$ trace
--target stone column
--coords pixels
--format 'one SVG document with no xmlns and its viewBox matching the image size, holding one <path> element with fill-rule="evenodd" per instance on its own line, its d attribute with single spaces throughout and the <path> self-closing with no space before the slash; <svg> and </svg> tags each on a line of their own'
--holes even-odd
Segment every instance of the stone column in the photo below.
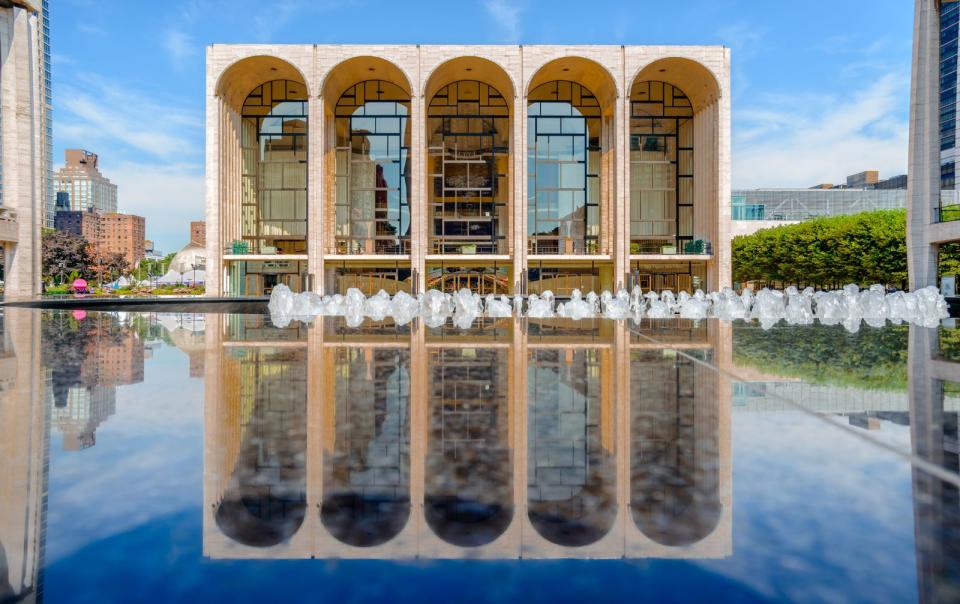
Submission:
<svg viewBox="0 0 960 604">
<path fill-rule="evenodd" d="M 23 8 L 0 8 L 0 117 L 0 125 L 3 165 L 3 206 L 16 214 L 18 225 L 18 242 L 5 245 L 5 299 L 10 300 L 26 300 L 40 295 L 41 254 L 41 240 L 40 227 L 43 220 L 43 198 L 45 190 L 41 158 L 41 122 L 37 16 Z"/>
<path fill-rule="evenodd" d="M 915 0 L 915 13 L 909 133 L 908 168 L 907 238 L 909 283 L 911 290 L 937 284 L 937 252 L 931 241 L 931 226 L 934 222 L 940 193 L 939 126 L 939 7 L 938 0 Z"/>
<path fill-rule="evenodd" d="M 426 290 L 425 258 L 428 251 L 429 241 L 427 223 L 427 208 L 426 173 L 425 169 L 427 148 L 424 138 L 426 123 L 425 99 L 422 95 L 422 89 L 418 70 L 417 80 L 411 95 L 410 121 L 411 135 L 410 157 L 413 162 L 409 196 L 411 229 L 410 256 L 410 265 L 415 274 L 412 286 L 414 293 L 422 293 Z"/>
<path fill-rule="evenodd" d="M 630 241 L 629 236 L 629 219 L 628 176 L 630 168 L 629 159 L 629 147 L 630 83 L 626 81 L 624 49 L 620 47 L 618 72 L 620 81 L 618 87 L 621 92 L 615 102 L 614 129 L 614 156 L 615 168 L 613 189 L 614 223 L 613 243 L 614 279 L 613 285 L 616 290 L 628 286 Z"/>
<path fill-rule="evenodd" d="M 324 178 L 325 137 L 324 118 L 324 98 L 316 91 L 312 94 L 308 108 L 309 115 L 308 126 L 308 146 L 307 239 L 309 290 L 319 294 L 324 294 L 324 264 L 323 260 L 325 240 L 323 236 L 324 229 L 326 189 L 329 183 Z"/>
<path fill-rule="evenodd" d="M 513 175 L 513 187 L 511 236 L 513 240 L 513 272 L 512 279 L 514 295 L 526 294 L 525 271 L 528 267 L 527 262 L 527 193 L 528 179 L 527 168 L 527 111 L 528 107 L 526 83 L 523 67 L 523 48 L 520 46 L 519 71 L 514 100 L 512 120 L 512 155 L 510 164 Z"/>
</svg>

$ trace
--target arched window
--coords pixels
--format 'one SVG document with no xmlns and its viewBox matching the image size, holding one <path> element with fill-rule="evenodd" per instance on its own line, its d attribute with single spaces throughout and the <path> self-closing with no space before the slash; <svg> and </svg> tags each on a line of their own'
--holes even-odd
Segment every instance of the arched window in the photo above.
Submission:
<svg viewBox="0 0 960 604">
<path fill-rule="evenodd" d="M 693 109 L 689 98 L 678 88 L 666 83 L 657 81 L 645 81 L 636 83 L 631 94 L 630 139 L 630 230 L 632 254 L 700 253 L 704 250 L 685 250 L 694 244 Z"/>
<path fill-rule="evenodd" d="M 530 254 L 590 254 L 599 253 L 601 142 L 601 107 L 593 93 L 577 83 L 566 81 L 553 81 L 538 86 L 528 95 L 528 245 Z"/>
<path fill-rule="evenodd" d="M 411 222 L 409 205 L 410 185 L 410 95 L 396 85 L 380 79 L 357 83 L 342 94 L 335 109 L 336 151 L 335 187 L 336 251 L 340 254 L 409 254 Z"/>
<path fill-rule="evenodd" d="M 308 98 L 305 85 L 291 80 L 276 80 L 257 87 L 247 96 L 241 110 L 242 120 L 241 148 L 242 152 L 241 237 L 247 243 L 244 253 L 265 254 L 306 254 L 307 208 Z"/>
<path fill-rule="evenodd" d="M 509 195 L 509 108 L 503 96 L 492 86 L 478 81 L 462 80 L 443 87 L 432 98 L 428 109 L 429 197 L 430 252 L 436 254 L 506 254 L 505 236 Z"/>
</svg>

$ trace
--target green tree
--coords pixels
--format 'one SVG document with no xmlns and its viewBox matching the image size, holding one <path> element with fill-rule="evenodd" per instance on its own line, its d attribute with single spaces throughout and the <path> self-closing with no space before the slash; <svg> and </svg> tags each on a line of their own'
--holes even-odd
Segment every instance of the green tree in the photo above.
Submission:
<svg viewBox="0 0 960 604">
<path fill-rule="evenodd" d="M 733 279 L 738 282 L 752 281 L 782 285 L 790 284 L 835 287 L 848 283 L 856 283 L 864 287 L 875 282 L 905 288 L 907 279 L 905 210 L 883 210 L 849 215 L 816 218 L 796 224 L 761 230 L 751 235 L 735 237 L 732 246 Z"/>
<path fill-rule="evenodd" d="M 81 236 L 66 232 L 45 230 L 42 236 L 42 271 L 44 279 L 49 282 L 64 283 L 69 275 L 75 272 L 82 276 L 86 276 L 91 259 L 88 242 Z"/>
<path fill-rule="evenodd" d="M 141 280 L 146 280 L 151 276 L 159 277 L 163 275 L 167 270 L 176 253 L 175 252 L 166 255 L 164 258 L 156 260 L 149 259 L 145 259 L 141 261 L 136 272 L 137 278 Z"/>
</svg>

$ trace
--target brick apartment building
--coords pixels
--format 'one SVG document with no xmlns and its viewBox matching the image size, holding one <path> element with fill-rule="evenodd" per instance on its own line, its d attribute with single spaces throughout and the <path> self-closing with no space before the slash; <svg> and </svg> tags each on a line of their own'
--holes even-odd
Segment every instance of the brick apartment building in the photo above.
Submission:
<svg viewBox="0 0 960 604">
<path fill-rule="evenodd" d="M 131 268 L 135 267 L 145 255 L 145 218 L 136 215 L 116 213 L 99 214 L 93 211 L 70 211 L 58 211 L 55 218 L 55 228 L 60 231 L 70 232 L 83 237 L 91 244 L 93 255 L 106 255 L 118 252 L 125 257 Z"/>
</svg>

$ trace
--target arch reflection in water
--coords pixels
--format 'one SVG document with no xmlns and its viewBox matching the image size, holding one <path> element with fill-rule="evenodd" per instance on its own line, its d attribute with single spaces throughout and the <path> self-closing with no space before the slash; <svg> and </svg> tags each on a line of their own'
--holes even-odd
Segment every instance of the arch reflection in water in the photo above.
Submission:
<svg viewBox="0 0 960 604">
<path fill-rule="evenodd" d="M 529 342 L 527 380 L 528 429 L 528 514 L 530 521 L 540 535 L 554 544 L 571 547 L 585 546 L 601 539 L 613 526 L 617 512 L 615 485 L 615 451 L 609 378 L 612 368 L 611 349 L 598 343 L 571 347 L 551 343 L 549 337 L 540 343 Z M 565 321 L 545 321 L 530 326 L 531 337 L 545 327 L 551 328 Z M 568 324 L 565 331 L 582 329 L 582 336 L 596 336 L 600 328 L 578 327 Z"/>
<path fill-rule="evenodd" d="M 428 350 L 428 391 L 429 395 L 428 442 L 425 478 L 425 518 L 435 534 L 450 544 L 467 547 L 486 545 L 497 539 L 508 527 L 513 517 L 513 500 L 509 404 L 510 382 L 510 349 L 506 346 L 484 346 L 472 338 L 472 346 L 432 348 Z"/>
<path fill-rule="evenodd" d="M 399 534 L 407 523 L 410 512 L 410 438 L 409 434 L 410 352 L 408 348 L 356 348 L 338 347 L 328 356 L 336 365 L 333 401 L 327 401 L 327 411 L 332 412 L 335 429 L 333 449 L 324 456 L 324 494 L 320 512 L 322 523 L 336 539 L 348 545 L 367 547 L 384 544 Z"/>
<path fill-rule="evenodd" d="M 715 529 L 721 517 L 720 485 L 718 373 L 694 362 L 693 358 L 710 361 L 711 350 L 692 350 L 681 353 L 673 349 L 666 350 L 630 350 L 631 448 L 630 502 L 633 520 L 641 532 L 661 545 L 686 546 L 700 541 Z"/>
<path fill-rule="evenodd" d="M 231 389 L 224 393 L 235 400 L 237 413 L 230 413 L 231 420 L 239 420 L 233 427 L 240 448 L 235 452 L 236 462 L 215 514 L 217 524 L 226 535 L 241 544 L 258 547 L 274 546 L 290 539 L 303 523 L 306 510 L 306 478 L 305 465 L 307 445 L 306 420 L 306 351 L 302 349 L 266 348 L 232 349 L 225 359 L 226 370 L 235 374 L 223 382 Z"/>
<path fill-rule="evenodd" d="M 211 319 L 206 330 L 207 433 L 204 552 L 211 557 L 430 558 L 515 558 L 724 557 L 732 552 L 729 428 L 730 384 L 703 368 L 676 363 L 679 351 L 689 351 L 722 366 L 731 349 L 718 344 L 730 340 L 728 325 L 676 319 L 635 326 L 609 321 L 485 319 L 466 331 L 451 325 L 431 329 L 416 321 L 403 328 L 384 320 L 350 329 L 340 317 L 279 329 L 251 316 L 219 326 Z M 307 374 L 307 420 L 298 415 L 297 426 L 307 425 L 307 507 L 313 510 L 285 543 L 272 547 L 243 546 L 216 517 L 224 491 L 236 490 L 249 445 L 241 428 L 254 408 L 245 392 L 286 391 L 292 383 L 280 383 L 276 370 L 252 368 L 257 361 L 270 365 L 284 359 L 298 367 L 295 404 L 302 415 L 303 373 Z M 712 530 L 710 511 L 721 510 L 717 528 Z M 258 380 L 274 381 L 270 388 L 256 385 Z M 286 448 L 304 450 L 302 441 Z M 714 496 L 718 480 L 721 507 Z"/>
</svg>

